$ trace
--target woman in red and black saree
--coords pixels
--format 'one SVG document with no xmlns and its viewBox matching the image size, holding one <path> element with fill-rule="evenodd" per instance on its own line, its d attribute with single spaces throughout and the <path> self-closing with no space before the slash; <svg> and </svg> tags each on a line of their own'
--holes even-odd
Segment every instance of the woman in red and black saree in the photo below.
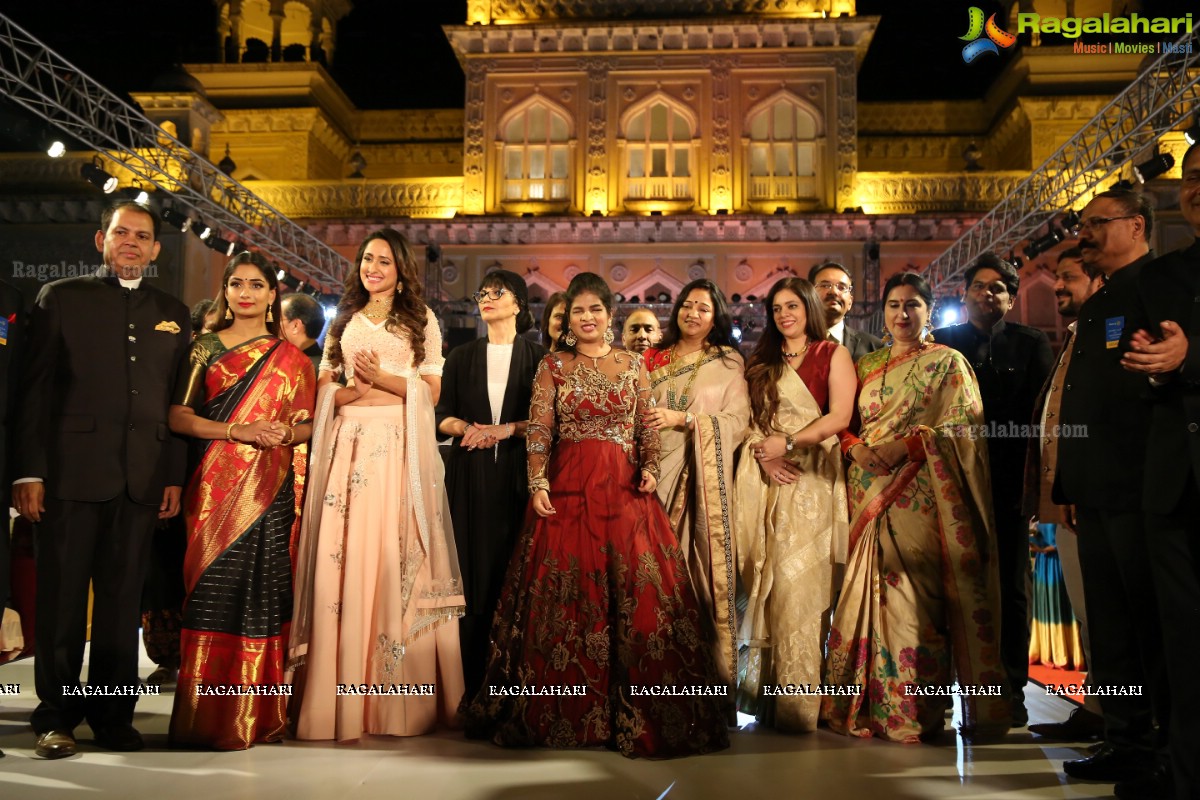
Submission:
<svg viewBox="0 0 1200 800">
<path fill-rule="evenodd" d="M 983 423 L 982 404 L 971 367 L 956 350 L 926 341 L 933 298 L 927 283 L 914 273 L 902 273 L 890 278 L 884 289 L 885 322 L 892 344 L 858 360 L 860 434 L 843 436 L 843 447 L 851 461 L 846 474 L 851 508 L 850 553 L 828 643 L 827 682 L 860 690 L 861 694 L 825 697 L 822 714 L 834 731 L 913 744 L 941 732 L 954 690 L 960 694 L 964 738 L 1003 734 L 1011 724 L 1008 690 L 999 657 L 999 580 L 986 443 L 973 435 Z"/>
<path fill-rule="evenodd" d="M 608 747 L 630 757 L 666 758 L 713 751 L 729 746 L 722 709 L 728 699 L 726 686 L 717 676 L 710 643 L 689 578 L 683 552 L 654 493 L 658 468 L 658 434 L 641 420 L 651 404 L 646 371 L 639 357 L 611 345 L 612 292 L 597 275 L 583 272 L 568 287 L 568 326 L 564 349 L 543 359 L 536 374 L 527 433 L 530 513 L 511 560 L 492 629 L 492 645 L 483 688 L 461 708 L 471 738 L 488 738 L 501 746 Z"/>
<path fill-rule="evenodd" d="M 185 598 L 182 621 L 181 664 L 170 728 L 171 744 L 233 750 L 282 739 L 286 731 L 287 688 L 284 670 L 289 621 L 292 615 L 292 563 L 290 551 L 296 521 L 293 447 L 310 437 L 315 385 L 312 363 L 301 351 L 279 337 L 280 312 L 275 271 L 259 256 L 242 252 L 226 266 L 216 331 L 197 337 L 190 352 L 188 372 L 182 374 L 170 415 L 171 430 L 192 437 L 198 454 L 183 500 L 188 541 L 184 565 Z"/>
</svg>

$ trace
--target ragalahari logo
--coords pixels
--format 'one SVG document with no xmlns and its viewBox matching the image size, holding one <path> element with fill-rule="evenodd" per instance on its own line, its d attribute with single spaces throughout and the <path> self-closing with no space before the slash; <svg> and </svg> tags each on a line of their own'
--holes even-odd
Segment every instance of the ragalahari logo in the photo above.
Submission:
<svg viewBox="0 0 1200 800">
<path fill-rule="evenodd" d="M 985 25 L 983 9 L 972 6 L 969 10 L 969 26 L 967 34 L 958 38 L 969 43 L 963 48 L 962 55 L 964 62 L 969 64 L 985 53 L 999 54 L 999 49 L 1007 49 L 1015 44 L 1017 37 L 1000 28 L 995 19 L 995 13 L 988 17 Z M 981 38 L 985 33 L 987 38 Z"/>
</svg>

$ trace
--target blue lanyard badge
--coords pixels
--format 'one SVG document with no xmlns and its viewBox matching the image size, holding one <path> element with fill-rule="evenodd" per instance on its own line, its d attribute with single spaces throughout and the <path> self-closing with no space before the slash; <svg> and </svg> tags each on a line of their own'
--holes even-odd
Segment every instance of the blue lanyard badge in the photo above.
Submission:
<svg viewBox="0 0 1200 800">
<path fill-rule="evenodd" d="M 1122 316 L 1105 319 L 1105 339 L 1106 349 L 1114 349 L 1118 347 L 1123 330 L 1125 318 Z"/>
<path fill-rule="evenodd" d="M 7 344 L 9 320 L 5 317 L 0 316 L 0 345 L 5 345 Z"/>
</svg>

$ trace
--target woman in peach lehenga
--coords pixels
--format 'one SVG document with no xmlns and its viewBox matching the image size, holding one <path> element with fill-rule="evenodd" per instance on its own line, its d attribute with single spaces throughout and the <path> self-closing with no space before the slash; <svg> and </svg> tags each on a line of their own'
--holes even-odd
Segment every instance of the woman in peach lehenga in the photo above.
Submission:
<svg viewBox="0 0 1200 800">
<path fill-rule="evenodd" d="M 421 298 L 413 250 L 400 234 L 387 228 L 369 236 L 362 246 L 325 346 L 296 578 L 296 604 L 289 657 L 297 671 L 292 712 L 297 738 L 354 741 L 366 733 L 406 736 L 428 733 L 440 722 L 450 723 L 464 688 L 456 619 L 463 613 L 464 599 L 446 499 L 443 465 L 436 451 L 434 413 L 443 362 L 438 322 Z M 341 388 L 331 381 L 335 372 L 345 370 L 351 388 Z M 391 694 L 364 694 L 365 687 Z"/>
</svg>

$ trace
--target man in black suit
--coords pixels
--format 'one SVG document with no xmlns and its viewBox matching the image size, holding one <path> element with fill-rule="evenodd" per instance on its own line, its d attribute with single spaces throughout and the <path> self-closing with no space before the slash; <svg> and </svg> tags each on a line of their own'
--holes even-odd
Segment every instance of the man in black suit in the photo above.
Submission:
<svg viewBox="0 0 1200 800">
<path fill-rule="evenodd" d="M 20 366 L 20 352 L 24 311 L 21 295 L 15 287 L 0 280 L 0 614 L 4 613 L 10 598 L 10 542 L 9 493 L 10 479 L 8 467 L 11 456 L 11 414 L 21 382 L 18 373 Z"/>
<path fill-rule="evenodd" d="M 1023 473 L 1029 438 L 1004 434 L 1030 425 L 1037 396 L 1053 368 L 1054 358 L 1048 337 L 1038 329 L 1005 320 L 1019 290 L 1020 278 L 1014 267 L 992 253 L 984 253 L 966 271 L 964 301 L 969 321 L 934 331 L 934 340 L 960 351 L 972 365 L 978 382 L 986 421 L 998 435 L 988 438 L 988 451 L 993 492 L 1001 597 L 1001 657 L 1013 694 L 1013 722 L 1018 728 L 1029 722 L 1024 702 L 1024 687 L 1028 680 L 1029 637 L 1027 583 L 1029 574 L 1028 520 L 1022 513 Z"/>
<path fill-rule="evenodd" d="M 1054 369 L 1036 400 L 1033 424 L 1039 427 L 1041 439 L 1030 441 L 1027 452 L 1023 516 L 1056 526 L 1056 547 L 1073 615 L 1077 621 L 1086 664 L 1091 664 L 1089 631 L 1087 625 L 1082 572 L 1079 564 L 1077 535 L 1066 515 L 1067 509 L 1054 503 L 1052 495 L 1060 436 L 1061 401 L 1080 310 L 1084 303 L 1099 286 L 1099 273 L 1093 266 L 1083 262 L 1081 249 L 1073 247 L 1059 253 L 1054 288 L 1059 316 L 1071 320 Z M 1029 731 L 1042 737 L 1074 742 L 1103 737 L 1103 720 L 1100 701 L 1095 695 L 1087 695 L 1083 707 L 1075 707 L 1064 722 L 1029 724 Z M 1094 686 L 1089 673 L 1084 685 Z"/>
<path fill-rule="evenodd" d="M 1053 495 L 1055 503 L 1073 506 L 1091 647 L 1090 677 L 1097 687 L 1141 686 L 1141 696 L 1117 695 L 1102 697 L 1105 743 L 1093 756 L 1064 763 L 1064 772 L 1075 778 L 1115 782 L 1141 780 L 1153 773 L 1168 723 L 1161 641 L 1142 510 L 1142 475 L 1150 413 L 1147 379 L 1121 368 L 1121 357 L 1135 331 L 1147 327 L 1137 289 L 1142 267 L 1152 259 L 1148 243 L 1154 216 L 1144 197 L 1132 191 L 1115 190 L 1100 193 L 1082 210 L 1078 236 L 1084 262 L 1103 273 L 1104 283 L 1081 308 L 1062 397 L 1060 421 L 1073 433 L 1060 439 Z"/>
<path fill-rule="evenodd" d="M 146 207 L 126 201 L 107 209 L 94 241 L 105 262 L 97 275 L 53 282 L 41 290 L 31 316 L 29 350 L 23 392 L 13 498 L 17 511 L 36 524 L 37 601 L 35 678 L 40 704 L 31 717 L 40 757 L 60 758 L 77 752 L 72 730 L 86 718 L 100 746 L 115 750 L 138 750 L 144 743 L 131 723 L 139 685 L 137 671 L 140 598 L 156 520 L 178 514 L 185 464 L 185 446 L 166 426 L 170 398 L 191 341 L 189 311 L 183 303 L 151 285 L 142 273 L 159 252 L 158 217 Z M 89 682 L 85 693 L 80 686 L 90 581 L 94 587 Z"/>
<path fill-rule="evenodd" d="M 1174 797 L 1191 799 L 1200 796 L 1200 736 L 1194 724 L 1200 717 L 1200 695 L 1189 686 L 1200 658 L 1200 477 L 1200 146 L 1192 145 L 1183 158 L 1179 209 L 1198 239 L 1188 247 L 1146 264 L 1139 277 L 1138 288 L 1149 318 L 1149 328 L 1134 334 L 1131 350 L 1121 363 L 1136 375 L 1149 375 L 1152 383 L 1150 424 L 1144 459 L 1144 505 L 1151 573 L 1158 603 L 1166 668 L 1171 685 L 1170 714 L 1174 721 L 1169 737 L 1171 772 L 1136 792 L 1124 783 L 1117 786 L 1119 797 L 1171 797 L 1170 783 L 1174 782 Z"/>
<path fill-rule="evenodd" d="M 281 310 L 283 318 L 281 329 L 284 338 L 307 355 L 313 363 L 314 373 L 319 375 L 323 352 L 317 341 L 326 323 L 324 312 L 320 304 L 311 296 L 301 293 L 292 293 L 283 296 L 281 303 Z"/>
<path fill-rule="evenodd" d="M 851 328 L 845 324 L 845 317 L 853 305 L 853 292 L 852 277 L 842 265 L 834 262 L 827 262 L 813 267 L 810 271 L 809 278 L 826 308 L 826 322 L 829 339 L 847 347 L 854 361 L 882 346 L 882 340 L 869 333 Z"/>
</svg>

